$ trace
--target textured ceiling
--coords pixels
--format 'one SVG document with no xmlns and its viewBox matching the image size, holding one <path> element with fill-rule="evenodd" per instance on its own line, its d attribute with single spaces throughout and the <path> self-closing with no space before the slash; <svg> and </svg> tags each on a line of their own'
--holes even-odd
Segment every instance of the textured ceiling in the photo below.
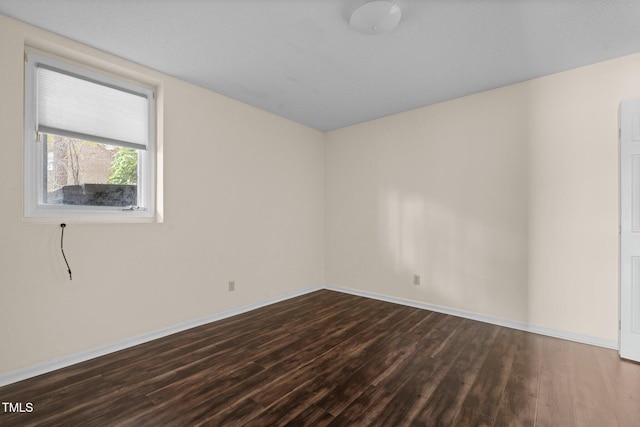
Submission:
<svg viewBox="0 0 640 427">
<path fill-rule="evenodd" d="M 401 24 L 390 33 L 375 36 L 358 34 L 348 26 L 350 14 L 363 0 L 0 0 L 0 13 L 51 31 L 320 130 L 329 130 L 458 97 L 640 51 L 640 0 L 396 0 L 402 11 Z"/>
</svg>

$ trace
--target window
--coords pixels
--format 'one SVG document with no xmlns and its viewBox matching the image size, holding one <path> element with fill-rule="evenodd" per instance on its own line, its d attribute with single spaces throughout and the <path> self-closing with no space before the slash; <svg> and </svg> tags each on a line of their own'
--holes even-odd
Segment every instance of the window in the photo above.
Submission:
<svg viewBox="0 0 640 427">
<path fill-rule="evenodd" d="M 105 221 L 154 218 L 155 174 L 155 99 L 153 90 L 130 82 L 27 51 L 25 69 L 25 218 L 91 218 Z"/>
</svg>

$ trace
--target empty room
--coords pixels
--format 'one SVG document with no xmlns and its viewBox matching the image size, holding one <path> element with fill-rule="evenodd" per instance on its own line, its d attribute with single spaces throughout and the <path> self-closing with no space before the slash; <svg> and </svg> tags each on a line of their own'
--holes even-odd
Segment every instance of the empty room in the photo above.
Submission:
<svg viewBox="0 0 640 427">
<path fill-rule="evenodd" d="M 0 0 L 0 197 L 0 426 L 595 426 L 640 426 L 640 16 L 640 1 L 430 0 Z"/>
</svg>

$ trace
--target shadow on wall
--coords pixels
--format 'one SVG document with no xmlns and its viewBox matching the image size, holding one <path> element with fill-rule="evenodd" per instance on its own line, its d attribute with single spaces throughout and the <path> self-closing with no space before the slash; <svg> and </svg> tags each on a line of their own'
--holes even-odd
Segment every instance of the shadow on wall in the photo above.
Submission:
<svg viewBox="0 0 640 427">
<path fill-rule="evenodd" d="M 413 290 L 420 300 L 446 307 L 452 307 L 473 312 L 479 311 L 499 317 L 526 321 L 528 312 L 526 285 L 528 272 L 526 266 L 527 255 L 526 230 L 517 231 L 484 222 L 472 216 L 473 212 L 457 210 L 434 199 L 426 199 L 420 195 L 388 190 L 380 193 L 379 228 L 379 237 L 386 253 L 389 266 L 403 282 L 411 283 L 414 275 L 420 275 L 420 283 Z"/>
</svg>

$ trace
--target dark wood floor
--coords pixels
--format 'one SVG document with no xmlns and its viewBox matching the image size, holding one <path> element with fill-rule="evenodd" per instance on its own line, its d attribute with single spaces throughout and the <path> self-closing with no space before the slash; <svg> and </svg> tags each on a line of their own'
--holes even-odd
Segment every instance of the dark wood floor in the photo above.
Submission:
<svg viewBox="0 0 640 427">
<path fill-rule="evenodd" d="M 3 413 L 0 407 L 0 426 L 50 425 L 55 426 L 238 426 L 242 425 L 341 426 L 440 426 L 640 426 L 640 365 L 619 360 L 615 351 L 518 331 L 446 315 L 330 291 L 319 291 L 4 387 L 0 388 L 1 402 L 33 402 L 32 413 Z"/>
</svg>

